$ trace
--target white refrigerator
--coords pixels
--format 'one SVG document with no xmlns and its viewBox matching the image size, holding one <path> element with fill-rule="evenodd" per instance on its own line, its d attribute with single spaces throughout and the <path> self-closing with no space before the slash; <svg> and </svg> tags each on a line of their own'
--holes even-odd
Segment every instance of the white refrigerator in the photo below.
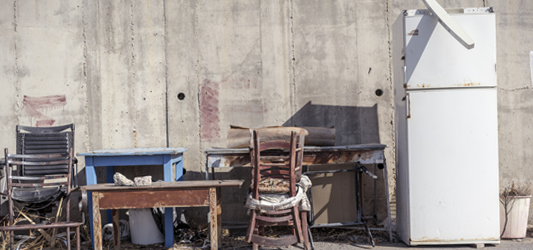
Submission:
<svg viewBox="0 0 533 250">
<path fill-rule="evenodd" d="M 460 244 L 499 244 L 499 189 L 498 144 L 495 15 L 491 8 L 467 8 L 448 10 L 444 13 L 437 13 L 428 5 L 428 10 L 409 10 L 404 12 L 403 22 L 404 42 L 403 58 L 404 82 L 395 86 L 397 179 L 397 231 L 402 240 L 409 245 Z"/>
</svg>

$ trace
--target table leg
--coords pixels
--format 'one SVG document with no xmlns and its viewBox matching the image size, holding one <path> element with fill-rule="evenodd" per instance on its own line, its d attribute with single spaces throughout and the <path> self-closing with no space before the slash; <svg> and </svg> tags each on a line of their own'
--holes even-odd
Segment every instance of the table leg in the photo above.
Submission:
<svg viewBox="0 0 533 250">
<path fill-rule="evenodd" d="M 217 196 L 216 194 L 217 202 L 217 228 L 218 242 L 222 242 L 222 232 L 221 228 L 222 224 L 221 215 L 222 211 L 221 204 L 221 189 L 222 188 L 218 187 L 216 189 Z"/>
<path fill-rule="evenodd" d="M 164 221 L 165 219 L 165 246 L 169 248 L 173 246 L 174 240 L 173 213 L 174 208 L 165 208 Z M 164 181 L 167 182 L 171 182 L 175 181 L 172 179 L 173 173 L 171 157 L 170 155 L 164 155 L 163 158 L 163 169 Z"/>
<path fill-rule="evenodd" d="M 177 162 L 176 160 L 175 169 L 175 180 L 178 181 L 183 181 L 183 156 L 181 156 Z"/>
<path fill-rule="evenodd" d="M 389 234 L 390 242 L 393 242 L 392 229 L 392 222 L 390 206 L 389 189 L 387 165 L 385 159 L 383 163 L 384 167 L 383 169 L 384 171 L 384 179 L 386 196 L 387 208 L 388 216 L 389 230 Z"/>
<path fill-rule="evenodd" d="M 210 219 L 210 237 L 211 249 L 213 250 L 217 250 L 218 248 L 218 229 L 217 227 L 218 223 L 217 216 L 218 218 L 217 211 L 217 195 L 216 188 L 210 188 L 209 191 L 209 203 L 210 213 L 209 211 Z"/>
<path fill-rule="evenodd" d="M 86 157 L 85 160 L 86 180 L 86 184 L 88 185 L 95 184 L 97 183 L 97 179 L 93 162 L 93 157 Z M 94 248 L 94 237 L 93 230 L 94 232 L 92 217 L 93 219 L 92 200 L 92 192 L 87 192 L 88 205 L 89 215 L 90 221 L 89 221 L 91 237 L 91 243 Z"/>
<path fill-rule="evenodd" d="M 173 228 L 174 230 L 173 223 L 173 212 L 174 208 L 165 208 L 165 212 L 164 216 L 165 222 L 165 246 L 169 248 L 173 247 L 174 241 L 174 233 Z"/>
<path fill-rule="evenodd" d="M 377 214 L 377 199 L 378 201 L 377 194 L 377 186 L 378 178 L 374 179 L 374 203 L 374 212 L 373 216 L 374 222 L 377 226 L 378 223 Z M 374 163 L 374 169 L 373 174 L 377 175 L 377 164 Z"/>
<path fill-rule="evenodd" d="M 92 201 L 93 201 L 93 205 L 92 209 L 93 213 L 93 227 L 94 247 L 95 250 L 102 250 L 102 244 L 101 217 L 99 205 L 99 196 L 100 196 L 99 192 L 93 192 Z"/>
<path fill-rule="evenodd" d="M 209 158 L 210 157 L 206 156 L 205 171 L 205 180 L 209 180 Z"/>
<path fill-rule="evenodd" d="M 106 182 L 109 183 L 114 183 L 114 179 L 113 177 L 115 172 L 114 167 L 115 166 L 107 166 L 106 169 Z M 110 210 L 108 210 L 107 213 L 106 223 L 108 223 L 112 221 L 112 211 Z"/>
<path fill-rule="evenodd" d="M 163 161 L 164 181 L 167 182 L 172 182 L 173 180 L 172 176 L 173 174 L 172 166 L 171 157 L 170 155 L 164 155 L 163 157 Z"/>
<path fill-rule="evenodd" d="M 121 235 L 120 231 L 121 231 L 120 227 L 119 216 L 119 210 L 115 209 L 112 210 L 113 226 L 113 232 L 114 248 L 115 250 L 119 250 L 120 248 L 120 241 Z"/>
</svg>

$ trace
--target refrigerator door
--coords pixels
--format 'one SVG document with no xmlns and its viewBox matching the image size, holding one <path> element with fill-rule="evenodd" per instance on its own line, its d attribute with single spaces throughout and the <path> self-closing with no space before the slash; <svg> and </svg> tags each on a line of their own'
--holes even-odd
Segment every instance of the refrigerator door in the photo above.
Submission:
<svg viewBox="0 0 533 250">
<path fill-rule="evenodd" d="M 464 88 L 408 92 L 407 144 L 409 149 L 407 153 L 409 168 L 408 175 L 409 187 L 408 191 L 409 245 L 440 244 L 499 243 L 499 207 L 498 136 L 496 88 Z"/>
<path fill-rule="evenodd" d="M 467 49 L 440 24 L 437 19 L 426 10 L 405 10 L 404 23 L 405 88 L 410 89 L 441 88 L 496 86 L 496 48 L 495 25 L 495 16 L 490 8 L 448 10 L 450 16 L 476 43 L 473 49 Z"/>
</svg>

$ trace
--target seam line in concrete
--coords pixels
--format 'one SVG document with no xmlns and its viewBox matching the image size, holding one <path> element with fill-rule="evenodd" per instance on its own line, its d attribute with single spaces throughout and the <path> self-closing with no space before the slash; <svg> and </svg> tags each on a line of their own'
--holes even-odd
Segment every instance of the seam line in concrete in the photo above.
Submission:
<svg viewBox="0 0 533 250">
<path fill-rule="evenodd" d="M 15 81 L 16 99 L 17 97 L 16 106 L 17 124 L 20 124 L 21 108 L 22 110 L 21 103 L 21 91 L 19 75 L 18 54 L 18 39 L 17 22 L 18 24 L 17 15 L 17 1 L 15 0 L 13 4 L 13 8 L 14 12 L 13 15 L 14 21 L 13 19 L 14 39 L 14 44 L 15 70 Z"/>
<path fill-rule="evenodd" d="M 388 39 L 389 67 L 389 91 L 390 95 L 389 100 L 391 110 L 392 110 L 390 119 L 391 119 L 390 126 L 391 124 L 391 137 L 392 149 L 390 153 L 393 157 L 391 158 L 394 159 L 396 153 L 394 149 L 396 148 L 395 135 L 395 106 L 394 91 L 393 68 L 393 54 L 392 31 L 390 13 L 391 4 L 389 0 L 387 0 L 386 5 Z M 388 194 L 389 196 L 389 202 L 396 199 L 396 178 L 396 171 L 390 171 L 388 170 L 394 170 L 396 162 L 394 160 L 394 164 L 390 165 L 386 165 L 388 173 L 388 178 L 387 182 L 389 186 Z M 396 208 L 391 208 L 391 217 L 393 217 L 392 214 L 396 214 Z M 390 188 L 392 182 L 394 187 L 395 188 Z"/>
<path fill-rule="evenodd" d="M 130 1 L 130 29 L 131 35 L 130 33 L 131 38 L 130 43 L 131 54 L 130 71 L 132 78 L 132 82 L 130 87 L 132 92 L 133 116 L 133 130 L 134 148 L 138 148 L 137 141 L 137 130 L 136 132 L 137 124 L 137 118 L 138 114 L 135 88 L 136 90 L 136 82 L 135 59 L 135 35 L 134 30 L 135 32 L 134 25 L 134 1 Z"/>
<path fill-rule="evenodd" d="M 292 76 L 291 78 L 292 92 L 290 96 L 291 100 L 291 114 L 295 114 L 297 106 L 295 98 L 297 89 L 296 83 L 295 60 L 295 51 L 294 26 L 294 11 L 293 0 L 290 0 L 289 4 L 290 18 L 290 23 L 289 21 L 290 29 L 290 36 L 291 42 L 290 40 L 291 52 L 291 72 Z M 291 126 L 295 126 L 293 119 L 289 119 L 291 120 Z"/>
<path fill-rule="evenodd" d="M 195 19 L 195 33 L 196 55 L 196 63 L 195 67 L 197 80 L 197 107 L 198 105 L 197 117 L 196 117 L 199 122 L 198 127 L 198 142 L 199 148 L 198 146 L 199 155 L 203 154 L 202 150 L 203 146 L 202 142 L 201 119 L 200 120 L 201 114 L 201 105 L 200 101 L 201 97 L 201 90 L 200 67 L 199 63 L 200 65 L 199 32 L 199 25 L 198 4 L 198 0 L 196 0 L 195 3 L 194 15 Z"/>
<path fill-rule="evenodd" d="M 166 4 L 167 0 L 163 1 L 163 11 L 164 33 L 164 52 L 165 50 L 164 57 L 165 63 L 164 67 L 165 71 L 165 90 L 166 88 L 165 95 L 165 118 L 166 140 L 166 148 L 170 147 L 169 144 L 169 102 L 168 97 L 169 99 L 168 90 L 169 92 L 168 83 L 168 55 L 167 57 L 168 49 L 168 37 L 167 24 L 168 26 L 167 19 L 167 14 L 166 12 L 167 8 Z"/>
<path fill-rule="evenodd" d="M 84 107 L 85 115 L 85 128 L 84 132 L 85 136 L 85 141 L 84 143 L 86 152 L 90 150 L 89 137 L 89 109 L 88 105 L 89 93 L 87 86 L 88 86 L 87 69 L 87 49 L 88 51 L 87 45 L 86 22 L 86 16 L 85 10 L 87 2 L 83 0 L 81 9 L 82 13 L 82 27 L 83 49 L 83 77 L 85 85 L 85 103 Z"/>
</svg>

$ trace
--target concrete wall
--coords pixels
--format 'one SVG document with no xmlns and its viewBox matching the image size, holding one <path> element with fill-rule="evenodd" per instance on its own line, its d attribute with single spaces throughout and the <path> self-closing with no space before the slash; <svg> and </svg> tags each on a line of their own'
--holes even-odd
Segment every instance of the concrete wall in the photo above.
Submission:
<svg viewBox="0 0 533 250">
<path fill-rule="evenodd" d="M 76 124 L 76 152 L 108 148 L 147 147 L 186 147 L 185 161 L 186 179 L 200 179 L 205 165 L 204 150 L 213 147 L 224 147 L 229 126 L 263 127 L 272 125 L 311 126 L 335 126 L 337 130 L 337 144 L 380 143 L 387 145 L 386 155 L 390 177 L 391 194 L 394 192 L 394 137 L 392 83 L 402 75 L 395 67 L 400 51 L 392 45 L 402 9 L 426 8 L 420 0 L 348 0 L 326 1 L 317 0 L 233 1 L 182 0 L 172 1 L 59 1 L 3 1 L 0 10 L 0 83 L 0 144 L 14 150 L 15 125 L 58 125 L 72 122 Z M 528 163 L 533 157 L 530 151 L 533 99 L 529 53 L 533 48 L 533 3 L 525 0 L 496 1 L 490 0 L 439 0 L 445 8 L 494 6 L 497 18 L 501 186 L 514 181 L 528 181 L 533 175 Z M 231 190 L 224 195 L 226 211 L 239 211 L 232 214 L 225 213 L 225 220 L 239 221 L 246 217 L 242 213 L 242 190 Z M 249 169 L 220 170 L 223 178 L 249 178 Z M 384 91 L 380 97 L 375 94 L 377 89 Z"/>
</svg>

